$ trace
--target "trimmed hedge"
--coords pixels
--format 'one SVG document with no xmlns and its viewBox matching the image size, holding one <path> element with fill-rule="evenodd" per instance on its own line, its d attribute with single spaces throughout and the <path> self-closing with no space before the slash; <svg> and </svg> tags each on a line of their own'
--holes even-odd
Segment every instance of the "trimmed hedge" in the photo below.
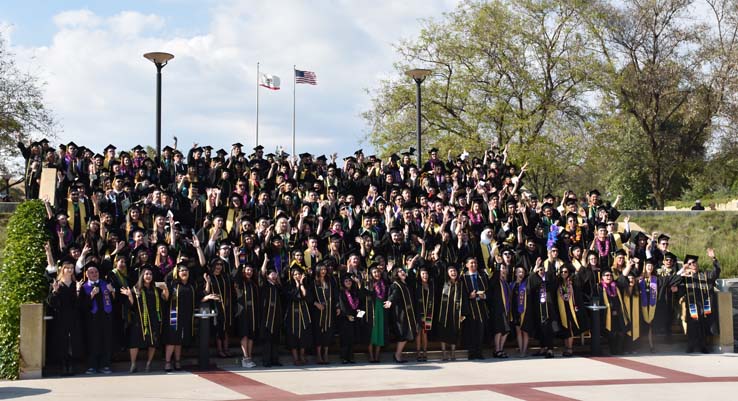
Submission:
<svg viewBox="0 0 738 401">
<path fill-rule="evenodd" d="M 38 200 L 21 203 L 7 225 L 7 241 L 3 254 L 3 262 L 0 268 L 0 378 L 15 379 L 19 378 L 20 358 L 19 351 L 20 305 L 24 303 L 40 303 L 45 299 L 48 289 L 47 281 L 44 276 L 45 256 L 44 245 L 49 236 L 45 226 L 46 212 L 44 204 Z"/>
</svg>

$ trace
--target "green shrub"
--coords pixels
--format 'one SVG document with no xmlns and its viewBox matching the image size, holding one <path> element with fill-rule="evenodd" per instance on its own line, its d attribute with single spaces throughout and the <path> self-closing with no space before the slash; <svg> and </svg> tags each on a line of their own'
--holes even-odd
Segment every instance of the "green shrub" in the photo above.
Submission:
<svg viewBox="0 0 738 401">
<path fill-rule="evenodd" d="M 6 247 L 3 251 L 3 261 L 0 267 L 0 377 L 7 379 L 17 379 L 19 374 L 20 360 L 19 351 L 20 305 L 24 303 L 35 303 L 44 301 L 48 289 L 44 275 L 45 258 L 44 243 L 49 239 L 45 224 L 46 212 L 43 202 L 36 200 L 22 203 L 8 222 Z"/>
</svg>

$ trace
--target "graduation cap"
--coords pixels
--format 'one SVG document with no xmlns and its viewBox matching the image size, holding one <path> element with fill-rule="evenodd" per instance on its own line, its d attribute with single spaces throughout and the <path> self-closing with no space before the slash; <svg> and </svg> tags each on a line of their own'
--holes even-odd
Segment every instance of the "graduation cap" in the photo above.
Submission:
<svg viewBox="0 0 738 401">
<path fill-rule="evenodd" d="M 203 148 L 198 146 L 198 147 L 193 148 L 192 150 L 193 154 L 194 152 L 198 152 L 202 153 L 203 149 Z"/>
<path fill-rule="evenodd" d="M 299 158 L 307 158 L 311 157 L 311 154 L 309 153 L 302 153 L 298 155 L 301 157 Z"/>
<path fill-rule="evenodd" d="M 605 223 L 598 223 L 596 226 L 596 230 L 601 230 L 599 229 L 606 230 L 607 228 L 607 227 Z"/>
<path fill-rule="evenodd" d="M 619 249 L 615 252 L 615 256 L 626 256 L 626 254 L 625 250 L 621 249 Z"/>
<path fill-rule="evenodd" d="M 173 148 L 167 145 L 168 146 L 166 146 L 161 150 L 164 151 L 170 151 L 170 152 L 174 150 Z"/>
<path fill-rule="evenodd" d="M 320 161 L 327 161 L 327 158 L 324 154 L 319 156 L 315 159 L 317 160 Z"/>
<path fill-rule="evenodd" d="M 390 157 L 390 159 L 392 162 L 397 161 L 401 160 L 400 159 L 400 157 L 395 153 L 393 153 Z"/>
<path fill-rule="evenodd" d="M 690 261 L 694 261 L 696 264 L 698 261 L 699 257 L 694 255 L 687 254 L 686 256 L 685 254 L 684 263 L 686 264 L 690 262 Z"/>
<path fill-rule="evenodd" d="M 95 154 L 93 157 L 93 159 L 104 159 L 104 156 L 98 153 L 99 154 Z"/>
<path fill-rule="evenodd" d="M 235 142 L 237 143 L 233 143 L 232 146 L 232 147 L 236 148 L 235 147 L 239 148 L 244 147 L 242 146 L 244 145 L 239 142 Z"/>
<path fill-rule="evenodd" d="M 553 207 L 551 203 L 543 203 L 541 207 L 542 210 L 548 209 L 552 209 Z"/>
<path fill-rule="evenodd" d="M 431 148 L 428 152 L 430 154 L 439 152 L 437 151 L 439 150 L 435 147 Z"/>
<path fill-rule="evenodd" d="M 42 138 L 42 139 L 38 141 L 41 144 L 48 144 L 49 142 L 49 140 L 45 138 Z"/>
<path fill-rule="evenodd" d="M 258 145 L 252 149 L 256 152 L 260 151 L 263 151 L 264 147 L 262 145 Z"/>
<path fill-rule="evenodd" d="M 129 157 L 130 159 L 130 154 L 127 152 L 124 151 L 119 154 L 119 158 L 122 160 L 125 157 Z"/>
<path fill-rule="evenodd" d="M 666 240 L 664 241 L 668 241 L 670 240 L 670 236 L 667 235 L 662 233 L 657 237 L 657 241 L 660 242 Z"/>
<path fill-rule="evenodd" d="M 357 161 L 356 157 L 352 156 L 348 156 L 343 159 L 345 161 L 355 162 Z"/>
<path fill-rule="evenodd" d="M 415 151 L 415 148 L 411 147 L 408 149 L 410 150 L 400 153 L 404 156 L 413 156 Z"/>
<path fill-rule="evenodd" d="M 276 155 L 273 153 L 269 153 L 265 155 L 267 158 L 274 158 Z"/>
<path fill-rule="evenodd" d="M 664 259 L 670 259 L 676 262 L 678 259 L 676 255 L 670 252 L 666 252 L 664 255 Z"/>
<path fill-rule="evenodd" d="M 590 192 L 591 197 L 592 195 L 601 196 L 600 192 L 596 189 L 594 189 L 591 191 Z"/>
<path fill-rule="evenodd" d="M 78 146 L 72 141 L 71 141 L 65 146 L 69 147 L 73 147 L 78 148 Z"/>
<path fill-rule="evenodd" d="M 108 145 L 108 146 L 104 148 L 104 151 L 107 152 L 110 150 L 115 150 L 118 148 L 111 144 Z"/>
<path fill-rule="evenodd" d="M 134 151 L 140 151 L 144 149 L 141 145 L 137 145 L 131 149 Z"/>
<path fill-rule="evenodd" d="M 644 264 L 648 264 L 655 265 L 656 263 L 655 259 L 652 257 L 650 258 L 645 259 Z"/>
<path fill-rule="evenodd" d="M 60 217 L 69 217 L 66 211 L 67 210 L 62 209 L 58 209 L 55 214 L 55 215 L 57 219 Z"/>
<path fill-rule="evenodd" d="M 207 151 L 212 151 L 213 149 L 213 147 L 209 145 L 207 145 L 201 148 L 204 150 Z"/>
</svg>

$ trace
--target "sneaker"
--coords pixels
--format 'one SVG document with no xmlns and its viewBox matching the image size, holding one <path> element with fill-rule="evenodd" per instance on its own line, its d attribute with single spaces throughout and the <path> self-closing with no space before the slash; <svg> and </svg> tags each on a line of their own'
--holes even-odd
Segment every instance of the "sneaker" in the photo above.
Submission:
<svg viewBox="0 0 738 401">
<path fill-rule="evenodd" d="M 92 375 L 97 373 L 96 369 L 92 368 L 90 368 L 85 371 L 86 376 L 87 375 Z"/>
<path fill-rule="evenodd" d="M 242 368 L 248 368 L 252 366 L 249 366 L 249 362 L 250 362 L 248 358 L 242 358 L 241 360 L 241 364 Z"/>
<path fill-rule="evenodd" d="M 250 359 L 248 359 L 246 368 L 252 368 L 256 367 L 256 363 L 255 363 Z"/>
<path fill-rule="evenodd" d="M 109 367 L 104 367 L 101 372 L 102 373 L 108 375 L 106 374 L 111 374 L 112 372 L 111 368 Z"/>
</svg>

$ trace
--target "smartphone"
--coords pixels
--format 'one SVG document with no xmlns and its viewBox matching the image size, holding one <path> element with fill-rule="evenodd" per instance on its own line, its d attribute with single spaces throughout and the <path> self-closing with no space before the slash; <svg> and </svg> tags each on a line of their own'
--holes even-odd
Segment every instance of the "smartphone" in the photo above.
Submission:
<svg viewBox="0 0 738 401">
<path fill-rule="evenodd" d="M 155 286 L 158 288 L 162 288 L 160 289 L 166 288 L 166 283 L 164 282 L 155 282 Z"/>
<path fill-rule="evenodd" d="M 361 310 L 357 310 L 357 312 L 356 317 L 360 319 L 365 315 L 365 311 Z"/>
</svg>

